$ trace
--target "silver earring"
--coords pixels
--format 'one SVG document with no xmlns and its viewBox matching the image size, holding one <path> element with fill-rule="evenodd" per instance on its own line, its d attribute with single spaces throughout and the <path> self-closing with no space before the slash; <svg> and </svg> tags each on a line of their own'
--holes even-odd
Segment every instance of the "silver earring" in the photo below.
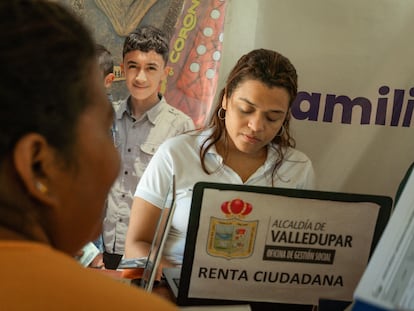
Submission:
<svg viewBox="0 0 414 311">
<path fill-rule="evenodd" d="M 283 136 L 285 132 L 285 128 L 283 124 L 279 132 L 276 136 L 278 137 L 282 137 Z"/>
<path fill-rule="evenodd" d="M 217 113 L 219 120 L 225 120 L 226 112 L 227 111 L 222 108 L 224 107 L 220 107 L 220 108 Z"/>
</svg>

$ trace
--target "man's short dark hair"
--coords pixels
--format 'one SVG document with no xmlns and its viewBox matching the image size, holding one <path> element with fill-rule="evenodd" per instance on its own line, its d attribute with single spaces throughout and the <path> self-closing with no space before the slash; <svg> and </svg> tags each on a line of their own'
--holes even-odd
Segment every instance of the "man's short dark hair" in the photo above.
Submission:
<svg viewBox="0 0 414 311">
<path fill-rule="evenodd" d="M 138 28 L 127 36 L 124 42 L 123 51 L 123 59 L 128 52 L 138 50 L 144 52 L 154 51 L 162 56 L 166 65 L 168 60 L 169 50 L 169 44 L 168 39 L 165 33 L 156 27 L 147 25 Z"/>
</svg>

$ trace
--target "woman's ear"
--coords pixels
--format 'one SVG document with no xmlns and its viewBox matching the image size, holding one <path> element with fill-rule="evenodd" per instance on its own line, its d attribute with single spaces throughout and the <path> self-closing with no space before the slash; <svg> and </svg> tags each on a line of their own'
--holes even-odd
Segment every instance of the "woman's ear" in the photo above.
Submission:
<svg viewBox="0 0 414 311">
<path fill-rule="evenodd" d="M 16 171 L 29 195 L 46 204 L 50 205 L 56 203 L 52 194 L 52 180 L 51 176 L 54 159 L 54 153 L 52 148 L 48 144 L 44 137 L 35 133 L 31 133 L 24 136 L 16 143 L 13 154 L 13 159 Z"/>
<path fill-rule="evenodd" d="M 225 94 L 224 94 L 221 105 L 221 106 L 225 111 L 227 108 L 227 99 Z"/>
</svg>

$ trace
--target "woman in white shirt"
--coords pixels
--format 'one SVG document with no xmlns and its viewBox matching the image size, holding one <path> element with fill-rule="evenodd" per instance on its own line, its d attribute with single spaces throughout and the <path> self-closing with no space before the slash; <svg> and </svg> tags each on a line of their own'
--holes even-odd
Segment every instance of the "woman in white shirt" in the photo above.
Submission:
<svg viewBox="0 0 414 311">
<path fill-rule="evenodd" d="M 225 86 L 219 95 L 218 102 L 210 122 L 205 129 L 181 135 L 170 139 L 163 143 L 150 162 L 136 189 L 125 246 L 125 258 L 146 256 L 153 238 L 157 223 L 163 208 L 170 203 L 164 199 L 168 196 L 173 174 L 176 178 L 176 208 L 170 232 L 164 252 L 163 265 L 180 265 L 182 261 L 193 186 L 198 181 L 244 184 L 260 186 L 312 189 L 314 185 L 314 173 L 311 161 L 305 154 L 295 149 L 295 142 L 289 131 L 290 108 L 297 94 L 297 74 L 294 67 L 287 58 L 277 52 L 258 48 L 241 57 L 230 73 Z"/>
</svg>

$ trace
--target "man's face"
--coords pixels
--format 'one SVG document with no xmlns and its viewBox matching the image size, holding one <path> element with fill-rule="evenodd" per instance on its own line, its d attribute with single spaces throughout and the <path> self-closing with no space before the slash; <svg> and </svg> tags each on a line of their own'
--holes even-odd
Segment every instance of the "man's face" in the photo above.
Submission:
<svg viewBox="0 0 414 311">
<path fill-rule="evenodd" d="M 158 94 L 161 82 L 167 78 L 168 70 L 161 55 L 154 51 L 144 52 L 137 50 L 129 52 L 124 56 L 123 67 L 126 79 L 126 84 L 133 101 L 144 104 L 158 102 Z"/>
</svg>

